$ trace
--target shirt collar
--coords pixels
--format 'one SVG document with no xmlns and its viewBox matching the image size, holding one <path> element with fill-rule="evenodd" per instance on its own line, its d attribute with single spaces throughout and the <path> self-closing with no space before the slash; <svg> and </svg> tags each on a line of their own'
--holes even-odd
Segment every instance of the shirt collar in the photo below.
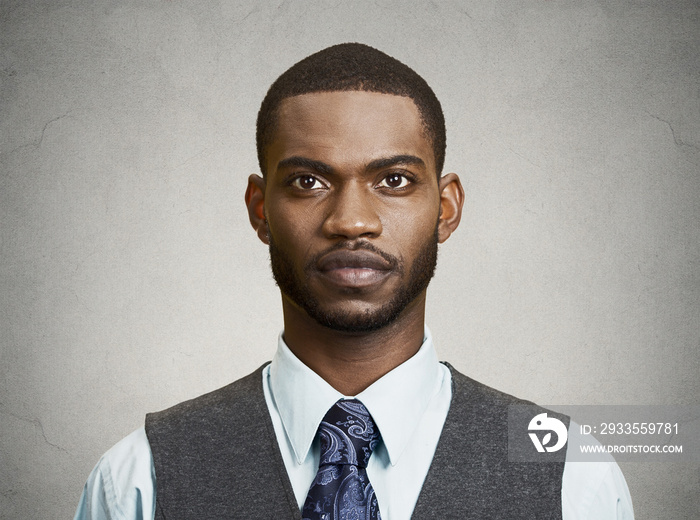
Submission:
<svg viewBox="0 0 700 520">
<path fill-rule="evenodd" d="M 385 375 L 356 396 L 343 396 L 297 358 L 286 345 L 281 333 L 278 342 L 278 348 L 270 367 L 270 386 L 273 400 L 278 411 L 298 464 L 304 461 L 315 438 L 318 426 L 330 407 L 340 399 L 353 397 L 361 401 L 367 408 L 380 431 L 392 465 L 398 461 L 432 398 L 440 388 L 440 371 L 430 332 L 426 326 L 423 345 L 414 356 Z"/>
</svg>

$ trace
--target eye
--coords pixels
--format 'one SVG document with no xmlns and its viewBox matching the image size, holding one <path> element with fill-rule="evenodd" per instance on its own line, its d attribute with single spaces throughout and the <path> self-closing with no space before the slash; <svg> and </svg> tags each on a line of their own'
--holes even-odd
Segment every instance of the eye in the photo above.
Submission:
<svg viewBox="0 0 700 520">
<path fill-rule="evenodd" d="M 325 185 L 321 183 L 319 179 L 311 175 L 300 175 L 292 180 L 290 185 L 301 190 L 312 190 L 321 189 L 325 187 Z"/>
<path fill-rule="evenodd" d="M 385 188 L 390 188 L 394 189 L 407 187 L 411 181 L 404 174 L 396 173 L 391 173 L 384 178 L 377 186 Z"/>
</svg>

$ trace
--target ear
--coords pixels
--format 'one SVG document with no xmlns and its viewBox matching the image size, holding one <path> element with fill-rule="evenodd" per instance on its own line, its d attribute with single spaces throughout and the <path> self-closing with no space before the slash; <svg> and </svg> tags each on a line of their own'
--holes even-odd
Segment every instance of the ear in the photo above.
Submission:
<svg viewBox="0 0 700 520">
<path fill-rule="evenodd" d="M 450 173 L 443 176 L 439 179 L 440 201 L 440 215 L 438 223 L 438 239 L 439 243 L 445 242 L 456 229 L 460 223 L 464 201 L 464 191 L 459 178 L 456 173 Z"/>
<path fill-rule="evenodd" d="M 249 176 L 247 188 L 245 194 L 245 201 L 248 211 L 250 222 L 253 228 L 256 232 L 260 240 L 265 244 L 269 244 L 268 233 L 268 227 L 264 209 L 265 187 L 266 184 L 264 179 L 258 175 L 254 174 Z"/>
</svg>

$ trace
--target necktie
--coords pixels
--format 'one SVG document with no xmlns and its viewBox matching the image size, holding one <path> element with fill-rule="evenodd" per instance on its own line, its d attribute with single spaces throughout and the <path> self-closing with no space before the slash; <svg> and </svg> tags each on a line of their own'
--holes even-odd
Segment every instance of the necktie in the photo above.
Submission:
<svg viewBox="0 0 700 520">
<path fill-rule="evenodd" d="M 359 400 L 341 400 L 334 404 L 327 413 L 319 426 L 319 434 L 321 446 L 321 457 L 318 472 L 311 486 L 302 511 L 303 520 L 381 520 L 377 500 L 365 469 L 373 450 L 380 440 L 380 435 L 366 407 Z"/>
</svg>

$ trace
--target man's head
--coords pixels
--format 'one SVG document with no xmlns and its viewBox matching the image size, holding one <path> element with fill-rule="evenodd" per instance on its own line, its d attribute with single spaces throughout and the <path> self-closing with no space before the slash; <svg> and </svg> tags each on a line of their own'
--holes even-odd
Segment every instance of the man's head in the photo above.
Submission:
<svg viewBox="0 0 700 520">
<path fill-rule="evenodd" d="M 386 55 L 365 46 L 351 44 L 327 50 L 334 59 L 310 60 L 320 52 L 292 67 L 305 79 L 297 90 L 285 72 L 270 90 L 261 109 L 258 124 L 258 144 L 264 177 L 250 176 L 246 198 L 251 222 L 261 240 L 269 245 L 273 273 L 282 293 L 286 321 L 292 315 L 343 332 L 368 332 L 385 327 L 413 308 L 421 314 L 427 286 L 435 267 L 438 242 L 445 241 L 459 223 L 463 193 L 456 174 L 439 175 L 443 157 L 434 150 L 444 151 L 444 127 L 439 104 L 427 85 L 411 70 Z M 383 73 L 390 85 L 401 85 L 396 76 L 416 76 L 437 109 L 430 117 L 404 89 L 385 93 L 382 81 L 369 79 L 382 74 L 381 61 L 390 61 L 393 67 Z M 315 81 L 312 64 L 319 62 L 322 76 L 335 69 L 341 78 L 328 78 L 324 88 L 307 88 Z M 439 131 L 425 121 L 438 114 Z"/>
<path fill-rule="evenodd" d="M 426 81 L 413 70 L 394 58 L 372 47 L 358 43 L 344 43 L 324 49 L 303 59 L 284 72 L 270 87 L 258 113 L 256 138 L 259 164 L 264 177 L 267 173 L 266 150 L 274 135 L 279 115 L 279 106 L 284 99 L 298 95 L 318 92 L 355 91 L 375 92 L 411 98 L 418 109 L 426 137 L 431 141 L 438 175 L 442 172 L 446 146 L 445 120 L 439 101 Z"/>
</svg>

